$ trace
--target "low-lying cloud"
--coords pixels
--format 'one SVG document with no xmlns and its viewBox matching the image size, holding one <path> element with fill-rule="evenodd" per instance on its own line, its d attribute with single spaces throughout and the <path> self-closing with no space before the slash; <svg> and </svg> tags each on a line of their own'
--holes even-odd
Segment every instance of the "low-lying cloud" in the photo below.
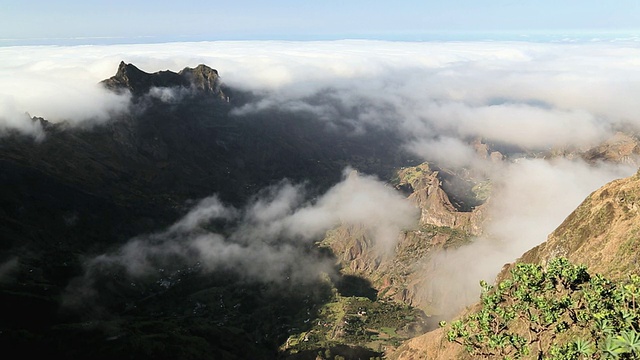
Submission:
<svg viewBox="0 0 640 360">
<path fill-rule="evenodd" d="M 473 240 L 470 245 L 437 253 L 430 261 L 433 273 L 429 277 L 430 281 L 420 290 L 425 298 L 434 302 L 434 307 L 440 315 L 447 317 L 454 315 L 465 306 L 478 300 L 480 293 L 480 279 L 492 283 L 503 265 L 514 261 L 528 250 L 542 243 L 587 196 L 607 182 L 634 174 L 637 168 L 627 165 L 602 163 L 591 165 L 579 160 L 569 160 L 561 158 L 551 160 L 535 159 L 521 159 L 515 163 L 506 164 L 494 173 L 494 188 L 487 209 L 489 220 L 486 224 L 483 235 Z"/>
<path fill-rule="evenodd" d="M 175 70 L 204 63 L 219 70 L 226 85 L 262 95 L 257 102 L 235 110 L 239 114 L 273 108 L 308 112 L 326 121 L 344 121 L 345 109 L 351 111 L 351 122 L 402 132 L 411 142 L 429 133 L 461 138 L 474 137 L 536 149 L 558 146 L 589 146 L 600 141 L 618 127 L 629 126 L 638 129 L 640 106 L 633 95 L 640 91 L 640 72 L 636 63 L 640 52 L 635 42 L 555 43 L 500 42 L 435 42 L 413 43 L 370 41 L 335 41 L 331 42 L 216 42 L 76 47 L 21 47 L 0 49 L 0 97 L 3 105 L 0 114 L 0 129 L 16 128 L 28 133 L 30 126 L 20 116 L 26 112 L 55 122 L 67 121 L 73 124 L 98 123 L 107 119 L 112 112 L 127 111 L 128 96 L 112 94 L 95 84 L 113 75 L 120 60 L 133 63 L 145 71 Z M 175 101 L 181 95 L 159 87 L 150 95 L 168 101 Z M 324 103 L 313 100 L 319 93 L 330 94 Z"/>
<path fill-rule="evenodd" d="M 73 59 L 73 55 L 67 53 L 72 49 L 51 47 L 0 48 L 0 56 L 2 63 L 0 67 L 0 134 L 9 130 L 16 130 L 22 133 L 40 135 L 41 129 L 37 123 L 33 123 L 28 115 L 42 117 L 51 122 L 66 122 L 74 126 L 80 126 L 105 122 L 113 116 L 128 110 L 130 96 L 126 94 L 116 94 L 99 85 L 100 79 L 90 70 L 98 60 L 94 58 Z"/>
<path fill-rule="evenodd" d="M 152 274 L 158 274 L 159 269 L 177 268 L 196 265 L 205 271 L 231 271 L 246 280 L 273 283 L 293 282 L 302 283 L 317 280 L 324 274 L 335 275 L 335 259 L 320 257 L 310 249 L 314 241 L 321 240 L 326 231 L 341 224 L 361 225 L 368 232 L 381 253 L 394 249 L 400 231 L 416 227 L 418 218 L 418 210 L 393 189 L 372 177 L 358 175 L 354 170 L 346 169 L 344 180 L 333 187 L 315 201 L 307 200 L 303 185 L 298 185 L 285 181 L 278 185 L 266 189 L 241 210 L 224 204 L 215 195 L 201 200 L 180 219 L 164 231 L 134 238 L 115 251 L 87 260 L 85 277 L 74 282 L 69 294 L 70 301 L 83 294 L 94 294 L 92 287 L 95 277 L 115 269 L 123 269 L 134 278 L 146 277 Z M 224 231 L 214 231 L 215 223 L 226 224 Z"/>
</svg>

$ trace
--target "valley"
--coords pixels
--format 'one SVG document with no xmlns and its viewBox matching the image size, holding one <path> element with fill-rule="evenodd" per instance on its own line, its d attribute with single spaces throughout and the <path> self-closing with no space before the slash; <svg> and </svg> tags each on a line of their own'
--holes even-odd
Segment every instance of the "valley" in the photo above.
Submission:
<svg viewBox="0 0 640 360">
<path fill-rule="evenodd" d="M 122 61 L 114 76 L 100 83 L 110 91 L 131 96 L 130 109 L 101 124 L 84 127 L 34 116 L 29 119 L 44 131 L 41 139 L 14 131 L 0 138 L 0 299 L 0 345 L 30 357 L 172 359 L 304 359 L 451 358 L 460 351 L 444 340 L 440 320 L 450 321 L 478 301 L 481 290 L 467 284 L 504 278 L 514 262 L 543 264 L 560 255 L 600 273 L 620 279 L 636 271 L 637 175 L 614 181 L 593 193 L 557 227 L 547 239 L 537 237 L 521 244 L 505 245 L 504 228 L 515 238 L 527 230 L 514 219 L 510 228 L 496 226 L 498 220 L 531 208 L 538 210 L 531 198 L 552 199 L 558 194 L 531 194 L 514 186 L 516 174 L 543 176 L 551 164 L 577 172 L 593 171 L 607 180 L 639 165 L 640 143 L 633 132 L 621 132 L 594 147 L 531 151 L 478 138 L 468 139 L 480 164 L 455 165 L 421 159 L 407 149 L 403 132 L 373 125 L 360 130 L 351 120 L 360 109 L 336 101 L 331 89 L 309 97 L 308 104 L 336 105 L 330 122 L 316 118 L 315 112 L 275 107 L 241 112 L 263 100 L 260 94 L 228 86 L 221 81 L 217 71 L 203 64 L 182 70 L 148 73 Z M 510 203 L 509 190 L 523 196 L 520 203 Z"/>
</svg>

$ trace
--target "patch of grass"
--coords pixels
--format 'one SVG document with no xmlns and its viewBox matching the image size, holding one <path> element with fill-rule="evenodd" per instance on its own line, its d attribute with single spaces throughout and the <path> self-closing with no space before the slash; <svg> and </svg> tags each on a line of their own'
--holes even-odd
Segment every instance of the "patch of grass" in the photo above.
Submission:
<svg viewBox="0 0 640 360">
<path fill-rule="evenodd" d="M 283 350 L 289 353 L 296 353 L 321 348 L 325 349 L 340 344 L 363 347 L 376 351 L 385 346 L 395 346 L 401 341 L 406 339 L 407 335 L 402 335 L 400 330 L 420 321 L 419 310 L 414 309 L 409 306 L 389 301 L 377 300 L 373 301 L 366 297 L 345 297 L 336 293 L 333 299 L 320 308 L 317 317 L 311 320 L 312 326 L 309 331 L 292 334 L 283 346 Z"/>
<path fill-rule="evenodd" d="M 380 330 L 384 333 L 390 336 L 391 337 L 397 337 L 398 335 L 396 332 L 396 328 L 390 327 L 382 327 Z"/>
</svg>

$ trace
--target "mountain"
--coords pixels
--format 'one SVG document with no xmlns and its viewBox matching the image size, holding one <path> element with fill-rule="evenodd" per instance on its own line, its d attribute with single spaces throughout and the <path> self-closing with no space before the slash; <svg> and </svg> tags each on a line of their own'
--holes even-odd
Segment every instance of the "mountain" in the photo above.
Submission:
<svg viewBox="0 0 640 360">
<path fill-rule="evenodd" d="M 67 306 L 67 292 L 83 277 L 89 260 L 116 249 L 136 237 L 157 233 L 173 224 L 199 200 L 213 195 L 230 207 L 241 208 L 264 188 L 287 181 L 304 186 L 310 199 L 340 181 L 342 172 L 349 165 L 364 173 L 390 179 L 398 164 L 411 164 L 411 158 L 402 151 L 397 134 L 369 130 L 366 136 L 357 135 L 349 122 L 318 120 L 313 114 L 282 109 L 268 109 L 247 114 L 235 114 L 233 110 L 259 100 L 259 95 L 225 86 L 215 70 L 203 65 L 177 72 L 163 71 L 150 74 L 122 61 L 114 76 L 100 83 L 109 90 L 131 95 L 129 112 L 114 114 L 108 121 L 85 127 L 33 117 L 44 129 L 43 139 L 12 133 L 0 138 L 0 296 L 4 305 L 0 311 L 0 344 L 6 349 L 37 357 L 56 354 L 65 357 L 121 358 L 125 354 L 139 358 L 179 358 L 272 359 L 281 356 L 279 347 L 295 329 L 304 329 L 312 324 L 304 322 L 334 297 L 349 290 L 328 282 L 268 284 L 247 280 L 231 270 L 204 274 L 196 264 L 177 263 L 160 276 L 143 282 L 113 269 L 94 275 L 98 300 Z M 354 277 L 343 281 L 368 291 L 367 282 Z M 357 347 L 333 347 L 334 353 L 368 351 Z M 230 225 L 210 224 L 222 233 Z M 406 310 L 387 307 L 392 313 Z M 334 255 L 319 252 L 318 257 Z"/>
<path fill-rule="evenodd" d="M 485 216 L 488 183 L 470 179 L 448 170 L 434 169 L 427 162 L 416 166 L 399 169 L 394 180 L 394 186 L 400 191 L 408 194 L 407 199 L 421 210 L 417 229 L 403 231 L 398 238 L 396 246 L 391 254 L 375 249 L 370 235 L 361 227 L 350 225 L 343 225 L 328 232 L 321 245 L 329 248 L 337 255 L 342 267 L 346 273 L 368 279 L 382 296 L 417 307 L 432 315 L 439 315 L 447 312 L 438 300 L 442 293 L 425 293 L 426 286 L 438 273 L 437 266 L 430 260 L 434 254 L 448 249 L 462 246 L 470 241 L 473 236 L 481 235 Z"/>
<path fill-rule="evenodd" d="M 565 258 L 572 263 L 586 266 L 590 274 L 606 277 L 612 281 L 628 281 L 631 275 L 640 272 L 637 256 L 640 215 L 637 196 L 640 192 L 640 172 L 630 177 L 612 181 L 590 194 L 564 221 L 561 225 L 550 234 L 545 242 L 524 253 L 516 262 L 505 265 L 495 281 L 496 284 L 511 277 L 511 272 L 520 264 L 539 264 L 545 267 L 554 259 Z M 407 341 L 397 351 L 390 355 L 390 359 L 460 359 L 471 358 L 460 345 L 447 341 L 447 328 L 441 328 Z M 480 302 L 472 305 L 455 318 L 461 318 L 481 308 Z"/>
<path fill-rule="evenodd" d="M 135 95 L 140 96 L 150 92 L 154 88 L 182 88 L 189 89 L 225 100 L 228 98 L 221 89 L 222 84 L 217 70 L 211 68 L 203 64 L 201 64 L 194 68 L 186 68 L 177 73 L 168 70 L 154 73 L 147 73 L 139 69 L 134 65 L 121 62 L 115 75 L 107 80 L 101 81 L 103 85 L 110 89 L 120 92 L 126 89 Z"/>
</svg>

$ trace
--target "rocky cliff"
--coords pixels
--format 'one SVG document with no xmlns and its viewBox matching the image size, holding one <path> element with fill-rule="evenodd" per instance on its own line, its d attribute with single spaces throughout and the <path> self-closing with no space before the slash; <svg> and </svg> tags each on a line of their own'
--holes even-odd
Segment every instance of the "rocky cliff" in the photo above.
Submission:
<svg viewBox="0 0 640 360">
<path fill-rule="evenodd" d="M 182 88 L 194 90 L 198 92 L 212 95 L 226 101 L 227 97 L 221 90 L 221 81 L 217 70 L 211 68 L 203 64 L 201 64 L 194 68 L 187 67 L 177 73 L 169 70 L 152 73 L 148 73 L 141 70 L 134 65 L 126 63 L 123 60 L 119 65 L 116 74 L 112 77 L 101 82 L 104 86 L 115 91 L 122 91 L 126 89 L 133 94 L 138 96 L 146 94 L 153 88 Z"/>
<path fill-rule="evenodd" d="M 486 188 L 482 194 L 448 194 L 443 188 L 443 183 L 455 181 L 467 183 L 468 190 L 474 188 L 474 182 L 460 178 L 454 179 L 455 174 L 447 173 L 443 176 L 444 171 L 432 170 L 428 162 L 417 166 L 403 168 L 398 171 L 395 183 L 396 188 L 408 195 L 407 199 L 416 205 L 421 212 L 418 228 L 401 232 L 392 253 L 383 253 L 377 250 L 370 236 L 361 227 L 344 225 L 329 232 L 321 244 L 330 248 L 337 256 L 345 273 L 360 276 L 370 280 L 381 298 L 393 299 L 422 309 L 430 315 L 436 315 L 442 312 L 435 303 L 441 294 L 427 286 L 436 271 L 437 264 L 431 261 L 432 254 L 451 248 L 461 246 L 470 241 L 472 237 L 482 233 L 482 225 L 485 215 Z M 452 196 L 457 196 L 457 203 L 476 204 L 474 208 L 463 211 L 449 200 Z"/>
</svg>

